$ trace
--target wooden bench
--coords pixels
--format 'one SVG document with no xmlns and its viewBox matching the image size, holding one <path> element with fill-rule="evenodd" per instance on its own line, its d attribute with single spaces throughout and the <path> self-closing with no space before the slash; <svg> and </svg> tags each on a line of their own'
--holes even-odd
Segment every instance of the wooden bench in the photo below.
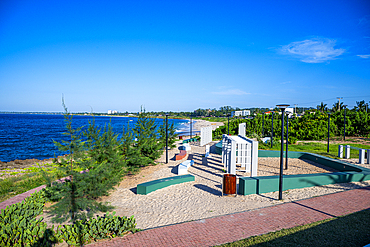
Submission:
<svg viewBox="0 0 370 247">
<path fill-rule="evenodd" d="M 185 150 L 180 150 L 180 153 L 175 155 L 175 160 L 178 161 L 176 160 L 180 160 L 184 158 L 185 158 L 185 157 L 187 153 Z"/>
<path fill-rule="evenodd" d="M 169 186 L 186 182 L 195 181 L 195 177 L 193 175 L 187 174 L 188 175 L 183 175 L 171 177 L 155 180 L 137 185 L 137 194 L 146 195 L 156 190 L 167 187 Z"/>
</svg>

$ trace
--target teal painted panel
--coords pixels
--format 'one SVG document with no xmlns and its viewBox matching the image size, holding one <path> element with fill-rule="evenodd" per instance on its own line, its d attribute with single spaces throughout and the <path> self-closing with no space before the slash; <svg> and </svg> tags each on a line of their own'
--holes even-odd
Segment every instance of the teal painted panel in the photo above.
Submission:
<svg viewBox="0 0 370 247">
<path fill-rule="evenodd" d="M 137 194 L 147 195 L 149 193 L 159 189 L 167 187 L 171 185 L 178 184 L 186 182 L 195 181 L 195 177 L 194 176 L 190 174 L 185 174 L 187 175 L 183 175 L 165 178 L 151 181 L 137 185 Z"/>
<path fill-rule="evenodd" d="M 325 185 L 339 183 L 357 182 L 362 181 L 370 180 L 370 173 L 344 172 L 338 172 L 334 173 L 307 174 L 295 175 L 287 175 L 283 176 L 283 190 L 294 189 Z M 238 193 L 242 195 L 257 194 L 272 192 L 279 190 L 279 176 L 267 176 L 265 177 L 257 177 L 253 178 L 249 177 L 245 177 L 239 178 L 239 189 Z"/>
</svg>

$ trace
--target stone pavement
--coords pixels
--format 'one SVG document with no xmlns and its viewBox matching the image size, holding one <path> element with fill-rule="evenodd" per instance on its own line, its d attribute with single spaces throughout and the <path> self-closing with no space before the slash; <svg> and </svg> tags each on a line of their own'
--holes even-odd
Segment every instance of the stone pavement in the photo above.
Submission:
<svg viewBox="0 0 370 247">
<path fill-rule="evenodd" d="M 366 187 L 312 198 L 249 211 L 189 222 L 146 230 L 119 238 L 102 241 L 88 245 L 89 247 L 98 246 L 139 246 L 212 246 L 231 242 L 257 235 L 263 234 L 310 223 L 334 217 L 345 215 L 370 208 L 370 187 Z"/>
</svg>

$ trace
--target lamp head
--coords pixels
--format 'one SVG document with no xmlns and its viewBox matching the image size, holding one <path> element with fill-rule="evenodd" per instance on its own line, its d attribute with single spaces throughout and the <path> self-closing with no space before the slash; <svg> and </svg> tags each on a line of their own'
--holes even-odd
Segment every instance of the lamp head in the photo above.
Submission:
<svg viewBox="0 0 370 247">
<path fill-rule="evenodd" d="M 285 104 L 280 104 L 275 106 L 277 106 L 277 107 L 283 110 L 284 110 L 289 106 L 291 105 Z"/>
</svg>

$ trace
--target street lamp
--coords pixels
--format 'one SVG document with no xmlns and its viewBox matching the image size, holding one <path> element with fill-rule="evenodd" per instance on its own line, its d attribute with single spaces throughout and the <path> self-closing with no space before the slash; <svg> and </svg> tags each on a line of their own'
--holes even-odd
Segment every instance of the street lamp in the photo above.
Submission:
<svg viewBox="0 0 370 247">
<path fill-rule="evenodd" d="M 271 129 L 272 127 L 271 136 L 271 149 L 273 146 L 273 133 L 274 135 L 273 130 L 274 132 L 273 125 L 274 115 L 274 111 L 272 111 L 272 124 Z"/>
<path fill-rule="evenodd" d="M 276 106 L 282 110 L 282 115 L 281 122 L 282 120 L 281 129 L 281 144 L 280 161 L 280 168 L 279 185 L 279 200 L 282 200 L 283 181 L 283 156 L 284 142 L 284 113 L 285 109 L 290 105 L 287 104 L 281 104 Z"/>
<path fill-rule="evenodd" d="M 229 119 L 230 115 L 229 114 L 227 115 L 228 121 L 228 135 L 230 135 L 229 132 Z"/>
<path fill-rule="evenodd" d="M 168 164 L 168 114 L 166 114 L 166 164 Z"/>
<path fill-rule="evenodd" d="M 289 122 L 288 124 L 289 114 L 287 114 L 287 118 L 286 129 L 286 156 L 285 154 L 286 159 L 285 162 L 286 160 L 285 167 L 286 171 L 288 168 L 288 130 Z"/>
<path fill-rule="evenodd" d="M 327 153 L 329 153 L 329 145 L 330 131 L 330 117 L 331 113 L 330 112 L 326 113 L 328 114 L 328 132 L 327 147 Z"/>
<path fill-rule="evenodd" d="M 343 106 L 344 110 L 344 131 L 343 136 L 344 134 L 344 141 L 345 139 L 345 135 L 346 129 L 345 131 L 346 125 L 346 105 Z"/>
<path fill-rule="evenodd" d="M 262 137 L 264 137 L 264 115 L 266 114 L 262 113 L 263 121 L 262 125 L 263 123 L 262 130 Z"/>
<path fill-rule="evenodd" d="M 192 137 L 192 117 L 190 117 L 190 140 Z"/>
</svg>

